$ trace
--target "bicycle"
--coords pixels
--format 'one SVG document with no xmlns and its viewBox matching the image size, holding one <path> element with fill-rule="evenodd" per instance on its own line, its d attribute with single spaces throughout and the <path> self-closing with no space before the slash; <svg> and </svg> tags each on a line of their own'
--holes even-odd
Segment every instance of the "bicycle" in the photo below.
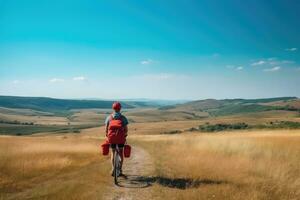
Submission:
<svg viewBox="0 0 300 200">
<path fill-rule="evenodd" d="M 116 148 L 114 154 L 113 168 L 114 180 L 115 185 L 118 185 L 118 178 L 121 172 L 121 158 L 120 151 L 118 145 L 116 145 Z"/>
</svg>

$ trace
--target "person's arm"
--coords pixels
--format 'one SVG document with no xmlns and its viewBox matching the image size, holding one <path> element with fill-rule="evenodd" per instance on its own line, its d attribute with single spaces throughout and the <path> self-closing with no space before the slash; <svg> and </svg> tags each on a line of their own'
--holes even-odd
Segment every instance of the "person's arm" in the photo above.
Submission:
<svg viewBox="0 0 300 200">
<path fill-rule="evenodd" d="M 125 135 L 125 137 L 127 137 L 128 129 L 128 121 L 126 117 L 122 115 L 123 120 L 122 118 L 123 122 Z"/>
<path fill-rule="evenodd" d="M 108 135 L 108 122 L 105 127 L 106 138 Z"/>
<path fill-rule="evenodd" d="M 108 132 L 109 122 L 109 117 L 107 117 L 105 121 L 105 128 L 106 138 L 108 136 Z"/>
</svg>

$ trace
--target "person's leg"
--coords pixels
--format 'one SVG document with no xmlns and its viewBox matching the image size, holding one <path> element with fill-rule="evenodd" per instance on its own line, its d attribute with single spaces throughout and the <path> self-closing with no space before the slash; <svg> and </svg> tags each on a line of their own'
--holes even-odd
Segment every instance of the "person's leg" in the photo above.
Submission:
<svg viewBox="0 0 300 200">
<path fill-rule="evenodd" d="M 121 174 L 123 175 L 122 166 L 123 166 L 124 156 L 123 150 L 124 148 L 124 144 L 118 144 L 119 149 L 120 153 L 121 160 L 120 163 Z"/>
<path fill-rule="evenodd" d="M 113 175 L 114 165 L 114 157 L 116 148 L 116 144 L 111 144 L 110 146 L 112 150 L 111 157 L 111 162 L 112 166 L 111 175 Z"/>
<path fill-rule="evenodd" d="M 113 171 L 114 165 L 114 161 L 115 149 L 112 149 L 111 160 L 112 167 L 112 171 Z"/>
<path fill-rule="evenodd" d="M 121 160 L 120 165 L 121 172 L 122 172 L 123 160 L 124 156 L 123 155 L 123 148 L 119 148 Z"/>
</svg>

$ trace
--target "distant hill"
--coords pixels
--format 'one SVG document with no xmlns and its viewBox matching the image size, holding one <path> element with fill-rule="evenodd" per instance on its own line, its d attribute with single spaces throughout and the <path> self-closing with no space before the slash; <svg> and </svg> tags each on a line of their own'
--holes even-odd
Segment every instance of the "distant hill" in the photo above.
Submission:
<svg viewBox="0 0 300 200">
<path fill-rule="evenodd" d="M 210 99 L 194 101 L 182 104 L 179 104 L 175 106 L 166 106 L 158 108 L 161 110 L 175 111 L 206 112 L 213 116 L 238 114 L 254 112 L 258 112 L 274 110 L 285 110 L 298 111 L 300 108 L 300 100 L 296 97 L 279 97 L 277 98 L 253 99 L 224 99 L 222 100 Z"/>
<path fill-rule="evenodd" d="M 210 99 L 194 101 L 180 104 L 166 104 L 167 100 L 160 104 L 158 100 L 152 101 L 135 101 L 131 100 L 125 101 L 121 101 L 123 108 L 127 109 L 138 108 L 148 108 L 159 107 L 160 114 L 171 113 L 172 115 L 175 113 L 180 113 L 183 115 L 191 115 L 191 117 L 201 117 L 209 115 L 211 116 L 228 115 L 243 113 L 268 111 L 271 110 L 287 110 L 298 111 L 300 108 L 300 100 L 295 97 L 280 97 L 278 98 L 254 99 L 226 99 L 222 100 Z M 110 109 L 113 101 L 109 100 L 82 100 L 60 99 L 41 97 L 29 97 L 7 96 L 0 96 L 0 107 L 18 109 L 29 109 L 42 112 L 61 114 L 67 113 L 73 109 Z"/>
<path fill-rule="evenodd" d="M 190 101 L 188 100 L 171 100 L 159 99 L 141 98 L 135 98 L 129 99 L 130 98 L 126 99 L 115 99 L 122 102 L 132 103 L 133 102 L 144 103 L 145 105 L 152 106 L 165 106 L 179 104 L 185 103 Z M 103 100 L 112 101 L 112 99 L 108 99 L 94 98 L 86 98 L 82 99 L 73 99 L 76 100 Z"/>
<path fill-rule="evenodd" d="M 291 99 L 289 100 L 282 100 L 270 102 L 264 103 L 260 103 L 263 105 L 275 106 L 279 106 L 289 108 L 300 109 L 300 99 Z"/>
<path fill-rule="evenodd" d="M 46 112 L 62 112 L 67 111 L 73 109 L 88 109 L 92 108 L 103 109 L 107 109 L 111 108 L 113 101 L 101 100 L 75 100 L 59 99 L 43 97 L 27 97 L 7 96 L 0 96 L 0 107 L 10 108 L 25 109 L 29 109 Z M 142 107 L 149 106 L 146 102 L 136 102 L 133 101 L 129 102 L 121 102 L 124 109 L 129 109 L 138 107 Z"/>
<path fill-rule="evenodd" d="M 113 101 L 107 100 L 80 100 L 60 99 L 40 97 L 27 97 L 5 96 L 0 96 L 0 134 L 30 134 L 40 132 L 78 132 L 84 128 L 98 126 L 102 124 L 111 108 Z M 130 123 L 137 122 L 153 122 L 195 120 L 208 120 L 225 119 L 232 118 L 245 119 L 250 125 L 254 121 L 258 122 L 271 120 L 274 121 L 288 118 L 293 119 L 299 119 L 300 115 L 300 99 L 293 97 L 284 97 L 280 98 L 258 99 L 226 99 L 222 100 L 210 99 L 194 101 L 178 104 L 168 104 L 167 106 L 157 105 L 157 101 L 121 101 L 126 115 Z"/>
</svg>

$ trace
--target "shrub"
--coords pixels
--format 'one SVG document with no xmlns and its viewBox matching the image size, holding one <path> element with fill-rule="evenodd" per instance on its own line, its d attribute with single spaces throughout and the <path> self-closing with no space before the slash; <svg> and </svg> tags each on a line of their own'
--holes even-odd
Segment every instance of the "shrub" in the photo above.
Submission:
<svg viewBox="0 0 300 200">
<path fill-rule="evenodd" d="M 245 129 L 249 128 L 249 125 L 245 123 L 236 123 L 234 124 L 215 124 L 211 125 L 209 124 L 201 125 L 199 126 L 199 130 L 207 132 L 214 132 L 228 130 L 238 130 Z"/>
<path fill-rule="evenodd" d="M 180 130 L 172 130 L 167 132 L 163 132 L 160 134 L 175 134 L 182 133 L 182 131 Z"/>
<path fill-rule="evenodd" d="M 188 129 L 185 131 L 191 131 L 189 132 L 198 131 L 200 130 L 194 127 Z"/>
<path fill-rule="evenodd" d="M 254 125 L 253 128 L 262 129 L 267 129 L 265 128 L 274 129 L 299 129 L 300 127 L 300 122 L 286 121 L 278 121 L 272 122 L 272 121 L 268 124 L 262 124 Z"/>
<path fill-rule="evenodd" d="M 272 127 L 277 128 L 288 128 L 295 129 L 300 128 L 300 122 L 286 121 L 279 121 L 281 122 L 274 123 L 273 122 Z"/>
</svg>

